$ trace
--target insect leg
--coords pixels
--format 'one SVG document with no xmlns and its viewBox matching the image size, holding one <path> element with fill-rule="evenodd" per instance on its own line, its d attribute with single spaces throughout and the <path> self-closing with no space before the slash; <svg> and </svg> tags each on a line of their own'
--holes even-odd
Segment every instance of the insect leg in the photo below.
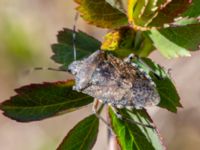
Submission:
<svg viewBox="0 0 200 150">
<path fill-rule="evenodd" d="M 144 64 L 144 62 L 137 56 L 135 56 L 132 52 L 128 57 L 124 59 L 124 61 L 130 63 L 134 67 L 139 70 L 142 74 L 141 75 L 146 77 L 147 79 L 151 81 L 151 76 L 150 78 L 150 76 L 146 74 L 146 72 L 135 63 L 131 63 L 132 62 L 132 59 L 135 58 L 139 60 L 140 61 L 150 69 L 152 72 L 152 70 L 146 63 Z M 152 84 L 153 86 L 154 84 L 155 83 L 151 82 Z"/>
<path fill-rule="evenodd" d="M 148 81 L 149 79 L 150 84 L 155 87 L 156 87 L 156 84 L 155 84 L 150 76 L 151 75 L 148 75 L 144 69 L 138 66 L 138 68 L 136 69 L 138 69 L 140 73 L 139 74 L 140 77 L 145 77 Z"/>
<path fill-rule="evenodd" d="M 116 108 L 112 106 L 113 107 L 111 107 L 114 113 L 116 114 L 117 118 L 118 118 L 125 121 L 129 122 L 133 124 L 141 125 L 141 126 L 150 128 L 154 129 L 156 128 L 152 125 L 149 125 L 145 124 L 132 120 L 128 118 L 123 117 L 117 110 Z"/>
<path fill-rule="evenodd" d="M 155 75 L 156 75 L 154 71 L 141 59 L 137 56 L 132 53 L 128 56 L 128 57 L 123 60 L 126 62 L 131 63 L 132 66 L 136 68 L 134 69 L 137 69 L 139 72 L 140 77 L 144 77 L 149 80 L 151 85 L 154 86 L 156 86 L 154 82 L 153 82 L 151 78 L 146 72 L 146 71 L 137 64 L 133 62 L 132 61 L 133 58 L 137 59 L 137 60 L 148 68 L 148 70 L 152 71 Z"/>
<path fill-rule="evenodd" d="M 77 88 L 75 85 L 73 88 L 73 90 L 78 90 L 76 91 L 82 92 L 93 84 L 89 83 L 88 84 L 81 88 Z"/>
<path fill-rule="evenodd" d="M 148 67 L 148 70 L 152 72 L 158 79 L 162 79 L 162 75 L 161 72 L 159 76 L 150 66 L 149 68 L 149 65 L 140 58 L 138 57 L 136 57 L 139 62 L 143 64 L 147 69 Z"/>
<path fill-rule="evenodd" d="M 136 57 L 132 52 L 128 57 L 124 58 L 124 61 L 129 63 L 133 60 L 132 59 Z"/>
<path fill-rule="evenodd" d="M 114 134 L 114 133 L 110 125 L 99 113 L 98 107 L 99 103 L 98 99 L 95 99 L 93 103 L 92 112 L 93 110 L 93 112 L 96 116 L 98 118 L 105 123 L 108 129 Z"/>
</svg>

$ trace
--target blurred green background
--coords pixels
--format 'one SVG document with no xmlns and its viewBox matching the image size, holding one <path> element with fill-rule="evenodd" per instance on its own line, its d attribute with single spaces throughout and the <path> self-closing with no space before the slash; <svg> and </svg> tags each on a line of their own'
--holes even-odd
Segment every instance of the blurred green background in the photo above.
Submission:
<svg viewBox="0 0 200 150">
<path fill-rule="evenodd" d="M 25 74 L 26 71 L 34 67 L 59 67 L 50 58 L 52 54 L 50 45 L 56 42 L 56 33 L 64 27 L 72 28 L 74 20 L 75 11 L 74 9 L 76 6 L 72 0 L 33 0 L 1 0 L 0 3 L 0 86 L 0 101 L 6 100 L 11 96 L 15 94 L 13 89 L 31 83 L 40 83 L 44 81 L 52 81 L 65 80 L 70 77 L 67 73 L 53 72 L 48 71 L 32 72 L 29 74 Z M 148 109 L 154 120 L 164 139 L 164 142 L 170 150 L 189 150 L 199 150 L 200 144 L 200 77 L 199 67 L 200 68 L 199 52 L 192 53 L 192 57 L 167 60 L 155 51 L 150 57 L 167 69 L 170 68 L 172 69 L 171 75 L 180 94 L 183 108 L 178 110 L 178 115 L 156 107 Z M 91 105 L 76 112 L 57 117 L 52 118 L 37 122 L 25 123 L 18 123 L 5 117 L 0 114 L 0 150 L 55 150 L 58 145 L 70 129 L 82 118 L 92 112 Z M 86 32 L 101 40 L 106 31 L 86 24 L 81 18 L 79 18 L 77 28 Z M 107 150 L 106 131 L 105 125 L 101 124 L 100 129 L 100 133 L 96 144 L 93 150 Z"/>
</svg>

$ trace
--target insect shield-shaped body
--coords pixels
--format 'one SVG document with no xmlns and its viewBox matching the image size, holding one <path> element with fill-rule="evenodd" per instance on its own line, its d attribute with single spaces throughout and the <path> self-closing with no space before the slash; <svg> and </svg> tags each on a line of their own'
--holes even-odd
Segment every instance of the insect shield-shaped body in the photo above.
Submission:
<svg viewBox="0 0 200 150">
<path fill-rule="evenodd" d="M 139 109 L 148 106 L 156 105 L 159 103 L 160 99 L 159 95 L 157 91 L 154 83 L 146 73 L 140 69 L 134 64 L 120 59 L 110 54 L 107 54 L 103 51 L 98 50 L 92 54 L 87 58 L 80 61 L 75 61 L 69 65 L 69 70 L 75 77 L 76 85 L 75 83 L 74 90 L 82 92 L 102 101 L 103 103 L 107 103 L 115 107 L 121 108 L 125 107 L 130 109 L 130 107 Z"/>
</svg>

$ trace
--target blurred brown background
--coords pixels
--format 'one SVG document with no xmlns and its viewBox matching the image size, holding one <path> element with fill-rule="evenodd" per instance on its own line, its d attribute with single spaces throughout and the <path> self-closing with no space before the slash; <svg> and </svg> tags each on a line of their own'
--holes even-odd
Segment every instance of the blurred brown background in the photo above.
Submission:
<svg viewBox="0 0 200 150">
<path fill-rule="evenodd" d="M 29 75 L 22 74 L 26 70 L 37 66 L 52 67 L 59 66 L 49 59 L 52 54 L 50 47 L 52 43 L 56 42 L 56 33 L 64 27 L 72 28 L 75 13 L 74 9 L 76 5 L 70 0 L 13 0 L 1 0 L 0 3 L 0 88 L 0 101 L 6 100 L 11 96 L 15 94 L 13 89 L 29 83 L 39 83 L 45 81 L 51 81 L 64 80 L 68 77 L 66 73 L 44 71 L 40 72 L 34 72 Z M 200 71 L 200 65 L 199 52 L 192 53 L 192 57 L 167 60 L 156 51 L 150 56 L 158 63 L 159 63 L 167 69 L 172 68 L 171 74 L 173 79 L 180 94 L 183 107 L 175 114 L 159 108 L 150 108 L 149 111 L 160 131 L 169 150 L 199 150 L 200 144 Z M 48 119 L 39 122 L 25 123 L 18 123 L 5 117 L 0 114 L 0 150 L 54 150 L 70 129 L 76 123 L 85 116 L 91 113 L 91 104 L 90 106 L 75 112 L 61 116 Z M 87 25 L 83 20 L 79 18 L 77 26 L 80 29 L 92 35 L 101 40 L 106 30 L 99 29 L 92 26 Z M 100 133 L 96 144 L 94 150 L 107 150 L 106 133 L 106 128 L 103 123 L 100 128 Z"/>
</svg>

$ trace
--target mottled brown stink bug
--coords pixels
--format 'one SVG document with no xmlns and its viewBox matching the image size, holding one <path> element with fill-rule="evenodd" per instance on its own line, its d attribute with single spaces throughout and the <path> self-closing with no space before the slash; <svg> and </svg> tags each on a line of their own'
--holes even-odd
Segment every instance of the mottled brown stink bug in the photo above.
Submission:
<svg viewBox="0 0 200 150">
<path fill-rule="evenodd" d="M 75 81 L 74 90 L 90 95 L 96 99 L 94 105 L 93 110 L 96 114 L 96 104 L 100 101 L 105 104 L 109 104 L 113 109 L 119 118 L 123 117 L 118 113 L 116 108 L 131 108 L 140 109 L 148 106 L 152 106 L 156 105 L 160 102 L 160 98 L 156 88 L 156 85 L 146 73 L 134 63 L 131 62 L 132 54 L 127 58 L 123 60 L 112 55 L 113 54 L 108 54 L 104 51 L 98 50 L 92 54 L 88 57 L 84 59 L 79 61 L 75 61 L 70 64 L 68 68 L 71 73 L 75 76 Z"/>
<path fill-rule="evenodd" d="M 160 99 L 154 83 L 151 79 L 144 71 L 140 69 L 134 64 L 130 62 L 124 61 L 110 54 L 106 55 L 107 54 L 103 51 L 98 50 L 88 57 L 80 61 L 75 61 L 69 65 L 69 70 L 75 77 L 76 83 L 73 89 L 82 92 L 102 101 L 103 103 L 107 103 L 113 106 L 118 108 L 129 107 L 138 109 L 143 108 L 147 106 L 157 105 L 159 103 Z"/>
</svg>

